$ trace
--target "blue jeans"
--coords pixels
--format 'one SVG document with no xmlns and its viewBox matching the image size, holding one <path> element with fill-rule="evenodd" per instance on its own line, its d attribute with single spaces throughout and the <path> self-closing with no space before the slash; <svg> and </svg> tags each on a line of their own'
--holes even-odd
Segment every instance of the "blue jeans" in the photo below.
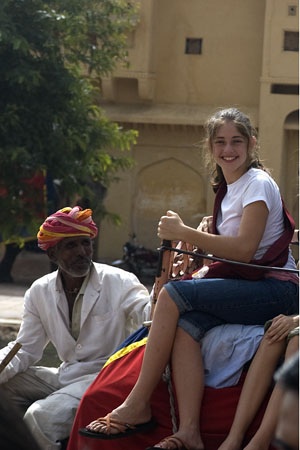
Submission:
<svg viewBox="0 0 300 450">
<path fill-rule="evenodd" d="M 297 314 L 299 310 L 299 288 L 297 284 L 287 281 L 283 281 L 272 278 L 268 278 L 257 281 L 250 281 L 243 279 L 198 279 L 174 281 L 169 282 L 164 287 L 177 306 L 180 314 L 178 325 L 196 340 L 200 341 L 206 332 L 214 327 L 225 323 L 249 325 L 263 325 L 268 320 L 280 314 L 289 315 Z"/>
</svg>

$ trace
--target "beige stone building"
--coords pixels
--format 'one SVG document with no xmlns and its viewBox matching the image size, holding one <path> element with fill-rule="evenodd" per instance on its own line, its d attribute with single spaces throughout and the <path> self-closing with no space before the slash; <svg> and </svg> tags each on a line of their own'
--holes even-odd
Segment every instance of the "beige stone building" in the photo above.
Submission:
<svg viewBox="0 0 300 450">
<path fill-rule="evenodd" d="M 298 41 L 299 19 L 298 2 L 294 0 L 141 0 L 136 30 L 128 37 L 130 68 L 119 67 L 111 77 L 102 80 L 102 105 L 108 117 L 125 127 L 137 129 L 139 134 L 137 145 L 131 151 L 136 163 L 132 171 L 120 173 L 120 181 L 111 187 L 106 199 L 106 205 L 109 210 L 119 214 L 123 223 L 119 228 L 105 221 L 101 225 L 98 258 L 109 260 L 121 256 L 123 244 L 133 232 L 140 243 L 148 247 L 157 248 L 160 243 L 156 234 L 158 219 L 168 208 L 177 211 L 188 225 L 196 226 L 204 215 L 212 212 L 213 196 L 201 155 L 200 142 L 203 135 L 203 124 L 209 114 L 219 107 L 235 106 L 249 114 L 259 131 L 262 158 L 267 166 L 273 169 L 273 175 L 279 185 L 287 205 L 298 223 Z"/>
</svg>

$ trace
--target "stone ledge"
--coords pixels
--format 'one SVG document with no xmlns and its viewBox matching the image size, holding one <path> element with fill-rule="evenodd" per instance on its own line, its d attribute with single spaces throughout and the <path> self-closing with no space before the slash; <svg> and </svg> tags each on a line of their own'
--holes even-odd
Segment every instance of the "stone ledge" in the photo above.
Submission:
<svg viewBox="0 0 300 450">
<path fill-rule="evenodd" d="M 15 319 L 0 319 L 0 327 L 7 327 L 5 326 L 12 327 L 18 327 L 18 329 L 21 323 L 21 320 Z"/>
</svg>

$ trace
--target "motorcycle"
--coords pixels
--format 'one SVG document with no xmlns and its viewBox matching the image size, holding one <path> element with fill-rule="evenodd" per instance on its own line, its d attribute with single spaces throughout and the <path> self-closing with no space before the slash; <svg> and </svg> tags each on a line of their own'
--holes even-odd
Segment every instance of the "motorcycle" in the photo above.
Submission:
<svg viewBox="0 0 300 450">
<path fill-rule="evenodd" d="M 123 246 L 123 258 L 113 261 L 112 265 L 133 273 L 141 280 L 153 281 L 156 275 L 158 264 L 159 255 L 159 251 L 155 250 L 149 249 L 137 243 L 136 235 L 133 234 L 131 237 L 131 241 L 127 241 Z"/>
</svg>

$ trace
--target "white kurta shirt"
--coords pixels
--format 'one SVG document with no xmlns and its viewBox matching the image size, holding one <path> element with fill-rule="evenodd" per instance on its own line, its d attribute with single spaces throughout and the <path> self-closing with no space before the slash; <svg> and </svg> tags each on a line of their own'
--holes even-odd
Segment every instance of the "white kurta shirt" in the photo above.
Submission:
<svg viewBox="0 0 300 450">
<path fill-rule="evenodd" d="M 81 314 L 80 332 L 77 341 L 72 337 L 70 327 L 68 305 L 58 272 L 53 272 L 35 281 L 25 294 L 23 320 L 16 340 L 22 344 L 22 348 L 0 375 L 0 383 L 5 382 L 16 374 L 23 371 L 40 360 L 44 349 L 50 340 L 54 346 L 62 362 L 59 368 L 59 381 L 63 387 L 85 375 L 99 372 L 105 362 L 119 344 L 136 329 L 150 316 L 150 299 L 148 291 L 133 274 L 104 264 L 93 263 L 89 280 L 83 298 Z M 0 362 L 15 343 L 11 342 L 4 349 L 0 350 Z"/>
</svg>

